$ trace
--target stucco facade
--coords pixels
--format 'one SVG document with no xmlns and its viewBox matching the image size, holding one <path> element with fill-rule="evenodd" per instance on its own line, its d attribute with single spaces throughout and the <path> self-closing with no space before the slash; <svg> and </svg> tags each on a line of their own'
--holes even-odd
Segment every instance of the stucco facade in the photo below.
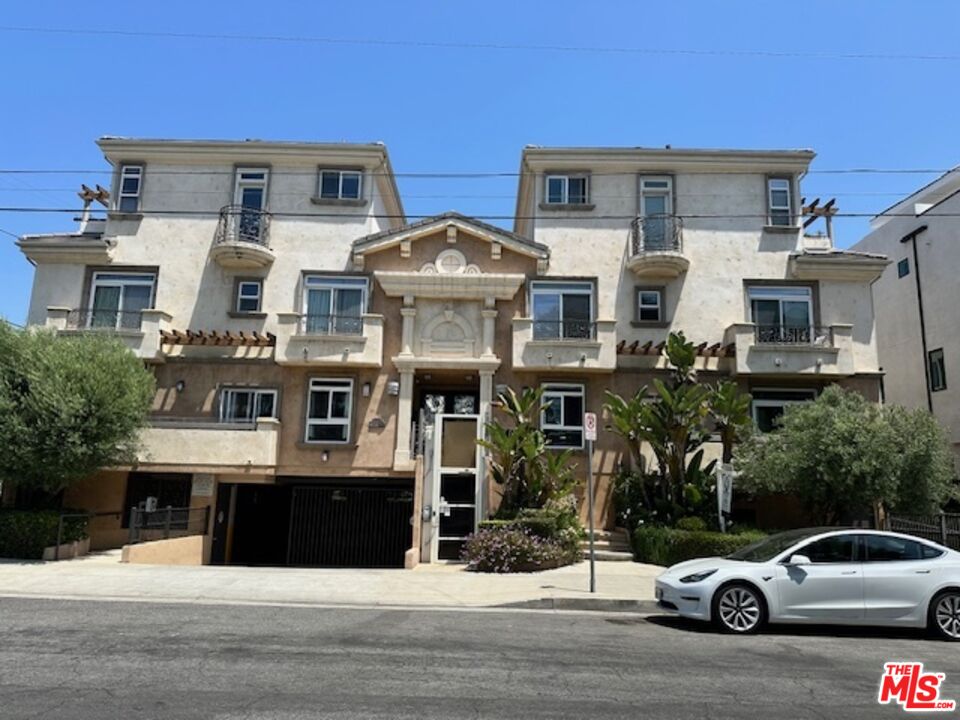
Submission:
<svg viewBox="0 0 960 720">
<path fill-rule="evenodd" d="M 28 321 L 63 332 L 114 332 L 153 369 L 158 385 L 137 464 L 100 474 L 70 491 L 69 505 L 122 515 L 147 496 L 211 509 L 210 542 L 203 544 L 204 561 L 273 564 L 411 564 L 454 557 L 464 535 L 497 506 L 498 492 L 460 419 L 476 417 L 477 433 L 494 413 L 495 395 L 505 388 L 548 386 L 557 404 L 541 420 L 556 444 L 573 446 L 578 476 L 586 477 L 582 411 L 602 412 L 605 390 L 628 395 L 667 371 L 658 346 L 676 329 L 698 344 L 701 379 L 732 378 L 759 397 L 759 418 L 767 422 L 785 402 L 811 397 L 834 381 L 878 398 L 880 375 L 869 285 L 887 263 L 881 256 L 835 252 L 828 237 L 804 235 L 800 225 L 800 181 L 814 155 L 808 151 L 766 152 L 626 149 L 526 148 L 522 156 L 515 227 L 511 232 L 453 212 L 406 224 L 385 148 L 379 145 L 241 142 L 148 141 L 105 138 L 99 144 L 116 171 L 106 221 L 89 221 L 83 233 L 23 237 L 20 248 L 38 265 Z M 612 479 L 627 460 L 613 435 L 602 432 L 595 448 L 596 521 L 613 526 Z M 124 527 L 101 518 L 95 547 L 123 543 Z M 402 549 L 369 547 L 379 533 Z M 342 547 L 328 552 L 333 531 Z M 442 438 L 461 438 L 448 448 Z"/>
<path fill-rule="evenodd" d="M 946 429 L 956 455 L 960 459 L 960 388 L 956 385 L 960 372 L 960 339 L 957 332 L 956 309 L 960 304 L 960 290 L 956 278 L 956 270 L 960 265 L 960 246 L 956 243 L 960 229 L 960 170 L 953 170 L 889 208 L 872 220 L 870 232 L 854 246 L 855 250 L 888 255 L 892 262 L 873 285 L 873 296 L 877 319 L 878 352 L 885 379 L 885 395 L 887 402 L 913 408 L 926 408 L 933 412 Z M 931 353 L 935 364 L 942 358 L 942 373 L 929 365 Z"/>
</svg>

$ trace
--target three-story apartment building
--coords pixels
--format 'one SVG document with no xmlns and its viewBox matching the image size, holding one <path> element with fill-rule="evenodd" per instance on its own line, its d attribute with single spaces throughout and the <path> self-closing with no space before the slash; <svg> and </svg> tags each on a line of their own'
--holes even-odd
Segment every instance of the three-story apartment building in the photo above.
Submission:
<svg viewBox="0 0 960 720">
<path fill-rule="evenodd" d="M 836 250 L 827 237 L 803 235 L 799 186 L 814 153 L 658 149 L 527 148 L 523 151 L 513 232 L 453 212 L 406 223 L 385 147 L 378 145 L 242 142 L 151 141 L 104 138 L 99 143 L 115 172 L 106 221 L 89 221 L 80 233 L 25 236 L 19 244 L 37 268 L 28 322 L 66 332 L 114 332 L 155 371 L 158 392 L 136 465 L 102 472 L 69 491 L 68 505 L 121 514 L 95 522 L 94 546 L 118 546 L 126 540 L 126 510 L 141 505 L 212 507 L 208 536 L 193 558 L 196 562 L 316 565 L 400 565 L 458 558 L 464 539 L 497 504 L 497 489 L 487 478 L 477 439 L 504 387 L 543 387 L 541 426 L 553 446 L 575 449 L 579 474 L 586 475 L 582 413 L 601 410 L 606 389 L 629 395 L 667 369 L 659 351 L 670 330 L 681 330 L 697 343 L 701 379 L 732 378 L 754 395 L 755 421 L 768 429 L 786 404 L 813 398 L 827 383 L 838 382 L 877 399 L 880 387 L 869 285 L 887 265 L 884 257 Z M 602 432 L 595 455 L 598 522 L 612 525 L 611 479 L 625 461 L 616 439 Z"/>
</svg>

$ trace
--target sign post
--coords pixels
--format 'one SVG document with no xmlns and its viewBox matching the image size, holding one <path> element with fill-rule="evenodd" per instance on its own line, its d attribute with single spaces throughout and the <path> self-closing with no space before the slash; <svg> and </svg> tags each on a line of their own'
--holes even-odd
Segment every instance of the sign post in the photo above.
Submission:
<svg viewBox="0 0 960 720">
<path fill-rule="evenodd" d="M 716 484 L 718 508 L 718 519 L 721 532 L 726 532 L 726 524 L 732 508 L 732 494 L 734 475 L 733 466 L 727 463 L 723 463 L 717 466 L 716 477 Z"/>
<path fill-rule="evenodd" d="M 588 485 L 587 489 L 588 507 L 590 582 L 589 590 L 592 594 L 596 592 L 595 557 L 594 512 L 593 444 L 597 437 L 597 417 L 595 413 L 584 413 L 584 436 L 587 442 L 588 470 Z"/>
</svg>

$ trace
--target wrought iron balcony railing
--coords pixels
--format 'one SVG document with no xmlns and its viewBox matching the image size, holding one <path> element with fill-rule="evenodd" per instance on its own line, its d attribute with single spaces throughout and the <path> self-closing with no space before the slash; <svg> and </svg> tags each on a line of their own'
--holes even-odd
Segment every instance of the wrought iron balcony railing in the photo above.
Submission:
<svg viewBox="0 0 960 720">
<path fill-rule="evenodd" d="M 813 346 L 833 347 L 833 332 L 831 327 L 804 326 L 800 327 L 795 327 L 779 325 L 756 325 L 755 330 L 755 339 L 758 344 L 809 345 Z"/>
<path fill-rule="evenodd" d="M 70 311 L 67 315 L 66 328 L 75 330 L 79 329 L 102 330 L 132 330 L 136 331 L 141 329 L 141 311 L 123 311 L 110 309 L 78 308 Z"/>
<path fill-rule="evenodd" d="M 361 315 L 315 314 L 305 314 L 300 316 L 298 328 L 301 335 L 363 335 L 363 319 Z"/>
<path fill-rule="evenodd" d="M 632 223 L 632 255 L 638 255 L 645 252 L 682 251 L 682 220 L 679 216 L 659 214 L 637 217 Z"/>
<path fill-rule="evenodd" d="M 229 205 L 221 208 L 215 238 L 215 244 L 234 242 L 249 243 L 264 246 L 268 244 L 271 215 L 267 211 L 236 205 Z"/>
<path fill-rule="evenodd" d="M 546 341 L 553 340 L 561 341 L 574 340 L 592 340 L 596 338 L 596 322 L 581 320 L 570 320 L 550 321 L 533 319 L 533 339 Z"/>
</svg>

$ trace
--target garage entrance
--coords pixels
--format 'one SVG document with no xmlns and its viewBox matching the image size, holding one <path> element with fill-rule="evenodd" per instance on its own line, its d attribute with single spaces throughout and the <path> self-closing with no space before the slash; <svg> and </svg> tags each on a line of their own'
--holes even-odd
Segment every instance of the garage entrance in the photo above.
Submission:
<svg viewBox="0 0 960 720">
<path fill-rule="evenodd" d="M 325 482 L 305 483 L 303 478 L 279 478 L 275 485 L 221 484 L 218 493 L 211 560 L 214 564 L 322 567 L 403 567 L 405 553 L 412 544 L 413 481 L 387 480 L 361 483 Z"/>
</svg>

